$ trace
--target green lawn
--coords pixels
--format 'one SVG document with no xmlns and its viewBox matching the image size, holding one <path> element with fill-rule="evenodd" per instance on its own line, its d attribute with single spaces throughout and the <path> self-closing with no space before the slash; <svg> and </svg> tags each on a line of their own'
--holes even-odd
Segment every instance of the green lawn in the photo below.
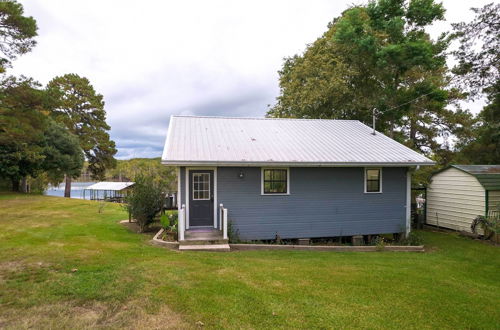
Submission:
<svg viewBox="0 0 500 330">
<path fill-rule="evenodd" d="M 449 234 L 422 232 L 428 253 L 402 253 L 390 252 L 356 253 L 287 251 L 260 251 L 225 253 L 186 252 L 181 253 L 149 245 L 150 236 L 133 234 L 116 222 L 128 216 L 118 205 L 108 204 L 101 215 L 95 202 L 40 196 L 5 195 L 0 195 L 0 328 L 79 328 L 92 327 L 115 328 L 121 327 L 138 328 L 195 328 L 201 322 L 208 328 L 455 328 L 498 328 L 500 324 L 500 251 L 498 247 Z"/>
</svg>

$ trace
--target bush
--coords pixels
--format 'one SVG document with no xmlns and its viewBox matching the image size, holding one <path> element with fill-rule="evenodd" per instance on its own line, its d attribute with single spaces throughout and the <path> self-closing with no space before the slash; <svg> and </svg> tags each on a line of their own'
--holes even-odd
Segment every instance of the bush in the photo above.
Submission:
<svg viewBox="0 0 500 330">
<path fill-rule="evenodd" d="M 164 199 L 164 195 L 162 187 L 159 183 L 154 180 L 153 176 L 141 174 L 136 176 L 135 183 L 130 192 L 125 198 L 126 204 L 126 208 L 137 222 L 140 228 L 140 232 L 143 232 L 147 226 L 153 222 L 156 215 L 161 211 Z"/>
<path fill-rule="evenodd" d="M 481 227 L 483 230 L 485 235 L 483 236 L 487 239 L 491 239 L 491 237 L 495 234 L 500 234 L 500 217 L 496 217 L 490 216 L 492 217 L 477 216 L 473 221 L 471 225 L 471 229 L 473 233 L 477 234 L 477 227 Z"/>
<path fill-rule="evenodd" d="M 402 236 L 398 243 L 401 245 L 416 246 L 423 245 L 423 239 L 419 233 L 411 231 L 408 235 L 407 237 Z"/>
<path fill-rule="evenodd" d="M 228 232 L 228 239 L 229 243 L 240 243 L 241 241 L 239 235 L 239 230 L 235 228 L 235 227 L 232 221 L 230 220 L 229 219 L 227 228 Z"/>
<path fill-rule="evenodd" d="M 385 238 L 381 236 L 377 236 L 374 241 L 374 243 L 376 247 L 377 251 L 383 251 L 385 248 L 386 243 L 384 239 Z"/>
<path fill-rule="evenodd" d="M 178 215 L 177 211 L 168 211 L 160 217 L 160 221 L 162 226 L 165 230 L 169 232 L 176 233 L 178 232 Z"/>
</svg>

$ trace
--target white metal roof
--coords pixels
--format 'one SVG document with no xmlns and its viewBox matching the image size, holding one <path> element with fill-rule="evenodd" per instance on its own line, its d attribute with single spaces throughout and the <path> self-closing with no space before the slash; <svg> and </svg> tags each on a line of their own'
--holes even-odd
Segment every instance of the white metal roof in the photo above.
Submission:
<svg viewBox="0 0 500 330">
<path fill-rule="evenodd" d="M 172 165 L 246 165 L 250 166 L 269 165 L 318 166 L 385 165 L 394 166 L 433 165 L 432 161 L 422 155 L 378 132 L 373 136 L 371 128 L 356 120 L 283 119 L 177 116 L 171 116 L 169 128 L 161 163 Z"/>
<path fill-rule="evenodd" d="M 85 189 L 100 190 L 106 190 L 119 191 L 129 187 L 133 185 L 135 183 L 133 182 L 99 182 L 92 185 L 86 187 Z"/>
</svg>

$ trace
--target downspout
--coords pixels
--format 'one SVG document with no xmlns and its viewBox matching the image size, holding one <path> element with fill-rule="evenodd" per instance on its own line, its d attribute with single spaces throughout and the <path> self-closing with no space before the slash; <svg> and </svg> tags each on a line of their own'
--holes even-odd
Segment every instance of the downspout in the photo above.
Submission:
<svg viewBox="0 0 500 330">
<path fill-rule="evenodd" d="M 411 230 L 411 171 L 410 173 L 411 169 L 409 166 L 407 170 L 406 191 L 406 224 L 405 237 L 408 237 Z"/>
<path fill-rule="evenodd" d="M 485 191 L 485 217 L 489 216 L 488 215 L 489 209 L 489 192 L 486 188 Z"/>
</svg>

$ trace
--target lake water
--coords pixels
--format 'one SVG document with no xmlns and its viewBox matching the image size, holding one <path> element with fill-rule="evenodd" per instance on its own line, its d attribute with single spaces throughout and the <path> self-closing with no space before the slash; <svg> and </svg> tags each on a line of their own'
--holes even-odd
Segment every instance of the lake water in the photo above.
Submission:
<svg viewBox="0 0 500 330">
<path fill-rule="evenodd" d="M 71 193 L 71 198 L 83 199 L 83 190 L 87 187 L 97 182 L 72 182 Z M 64 182 L 57 186 L 49 186 L 47 190 L 45 191 L 45 195 L 63 197 L 65 188 L 65 184 Z M 86 199 L 89 199 L 89 192 L 85 193 L 87 194 Z"/>
</svg>

